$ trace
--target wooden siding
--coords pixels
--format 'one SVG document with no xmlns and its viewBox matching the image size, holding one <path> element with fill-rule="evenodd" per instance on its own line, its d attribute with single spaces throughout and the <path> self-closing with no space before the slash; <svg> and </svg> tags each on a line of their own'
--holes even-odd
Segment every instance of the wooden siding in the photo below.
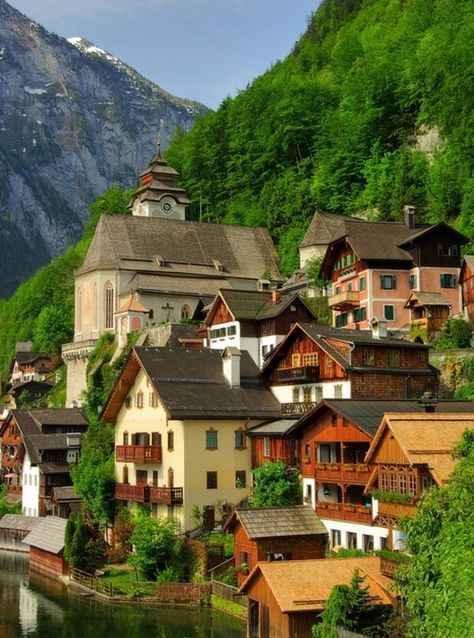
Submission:
<svg viewBox="0 0 474 638">
<path fill-rule="evenodd" d="M 378 444 L 375 452 L 374 461 L 377 464 L 409 465 L 409 462 L 398 442 L 394 437 L 390 430 L 386 428 Z"/>
<path fill-rule="evenodd" d="M 437 394 L 439 382 L 436 372 L 429 374 L 419 374 L 415 371 L 409 374 L 405 372 L 395 373 L 396 372 L 386 373 L 369 371 L 359 372 L 350 371 L 349 376 L 351 383 L 351 397 L 363 399 L 380 398 L 403 399 L 416 398 L 420 398 L 424 392 L 428 391 Z"/>
<path fill-rule="evenodd" d="M 68 567 L 62 556 L 63 555 L 56 555 L 34 547 L 30 547 L 30 569 L 37 571 L 41 573 L 55 578 L 59 578 L 68 573 Z"/>
<path fill-rule="evenodd" d="M 267 437 L 261 436 L 254 436 L 250 437 L 252 450 L 252 469 L 263 465 L 272 461 L 281 461 L 287 464 L 292 465 L 299 463 L 298 452 L 298 443 L 292 439 L 280 436 L 269 436 L 270 450 L 270 455 L 264 455 L 265 448 L 264 441 Z"/>
<path fill-rule="evenodd" d="M 373 363 L 368 367 L 372 368 L 375 367 L 379 368 L 390 369 L 389 362 L 389 353 L 399 352 L 399 365 L 395 366 L 398 368 L 411 369 L 428 369 L 429 364 L 428 357 L 428 351 L 424 348 L 409 348 L 383 347 L 375 345 L 367 347 L 356 346 L 352 354 L 352 365 L 358 367 L 364 367 L 363 358 L 364 351 L 372 350 L 374 357 Z"/>
<path fill-rule="evenodd" d="M 301 366 L 295 365 L 293 355 L 301 355 L 313 353 L 317 353 L 318 357 L 319 381 L 336 380 L 343 380 L 347 378 L 347 372 L 337 363 L 309 337 L 305 335 L 302 335 L 293 341 L 281 360 L 277 363 L 276 370 L 272 370 L 270 383 L 274 384 L 278 382 L 278 370 L 290 369 Z"/>
<path fill-rule="evenodd" d="M 249 586 L 247 593 L 249 603 L 248 612 L 248 631 L 247 635 L 251 638 L 257 636 L 260 638 L 287 638 L 290 636 L 289 629 L 289 614 L 282 613 L 276 600 L 267 583 L 260 572 L 253 579 Z M 251 608 L 254 602 L 258 603 L 259 609 L 259 629 L 258 634 L 252 633 L 250 625 L 252 618 Z"/>
<path fill-rule="evenodd" d="M 212 319 L 211 326 L 218 324 L 226 323 L 234 321 L 234 317 L 232 316 L 223 300 L 219 298 L 219 302 L 217 308 Z"/>
</svg>

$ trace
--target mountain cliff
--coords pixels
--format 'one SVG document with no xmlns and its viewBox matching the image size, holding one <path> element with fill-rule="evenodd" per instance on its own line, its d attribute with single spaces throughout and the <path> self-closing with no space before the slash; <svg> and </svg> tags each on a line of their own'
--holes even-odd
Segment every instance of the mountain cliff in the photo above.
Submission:
<svg viewBox="0 0 474 638">
<path fill-rule="evenodd" d="M 106 52 L 79 38 L 65 39 L 48 32 L 6 3 L 0 0 L 0 255 L 2 259 L 2 277 L 0 281 L 0 297 L 9 295 L 22 280 L 78 239 L 87 216 L 87 206 L 115 181 L 127 187 L 133 184 L 146 159 L 153 155 L 158 131 L 164 148 L 177 126 L 189 131 L 197 114 L 208 110 L 200 104 L 173 97 Z"/>
</svg>

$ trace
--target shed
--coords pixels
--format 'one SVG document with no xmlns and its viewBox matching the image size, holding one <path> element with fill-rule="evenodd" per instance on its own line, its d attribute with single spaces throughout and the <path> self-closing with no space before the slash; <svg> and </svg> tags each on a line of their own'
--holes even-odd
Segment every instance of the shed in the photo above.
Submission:
<svg viewBox="0 0 474 638">
<path fill-rule="evenodd" d="M 263 638 L 268 635 L 274 638 L 287 638 L 292 635 L 301 638 L 312 638 L 311 628 L 318 620 L 318 615 L 322 612 L 335 585 L 349 584 L 356 568 L 365 579 L 372 603 L 389 606 L 395 605 L 395 601 L 389 594 L 390 579 L 380 574 L 380 561 L 378 557 L 359 557 L 357 558 L 274 562 L 258 563 L 241 587 L 240 592 L 248 596 L 248 622 L 247 636 L 254 638 Z"/>
<path fill-rule="evenodd" d="M 231 515 L 225 525 L 226 531 L 234 531 L 234 565 L 238 573 L 239 584 L 243 583 L 247 575 L 259 561 L 272 561 L 318 559 L 323 559 L 325 555 L 328 535 L 326 529 L 312 508 L 301 506 L 271 507 L 242 509 L 236 508 Z"/>
<path fill-rule="evenodd" d="M 28 548 L 23 542 L 24 539 L 35 526 L 42 520 L 36 517 L 11 514 L 5 514 L 0 520 L 0 549 L 13 550 L 23 552 L 27 552 Z"/>
<path fill-rule="evenodd" d="M 67 520 L 63 518 L 51 516 L 47 516 L 40 521 L 25 538 L 23 542 L 30 546 L 30 569 L 35 570 L 55 578 L 60 578 L 68 573 L 69 567 L 63 557 L 65 532 Z"/>
</svg>

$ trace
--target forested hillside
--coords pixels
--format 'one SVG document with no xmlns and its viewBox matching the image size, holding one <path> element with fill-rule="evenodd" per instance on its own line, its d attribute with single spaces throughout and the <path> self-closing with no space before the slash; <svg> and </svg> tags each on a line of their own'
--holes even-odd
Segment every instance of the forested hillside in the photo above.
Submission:
<svg viewBox="0 0 474 638">
<path fill-rule="evenodd" d="M 216 221 L 268 226 L 278 245 L 286 274 L 296 265 L 296 247 L 315 208 L 348 214 L 365 210 L 375 218 L 398 219 L 405 203 L 416 205 L 418 218 L 452 221 L 472 236 L 470 223 L 474 202 L 473 156 L 474 104 L 474 3 L 456 0 L 324 0 L 290 55 L 234 98 L 226 98 L 217 112 L 200 117 L 191 133 L 177 134 L 166 156 L 182 174 L 182 181 L 193 201 L 193 216 Z"/>
</svg>

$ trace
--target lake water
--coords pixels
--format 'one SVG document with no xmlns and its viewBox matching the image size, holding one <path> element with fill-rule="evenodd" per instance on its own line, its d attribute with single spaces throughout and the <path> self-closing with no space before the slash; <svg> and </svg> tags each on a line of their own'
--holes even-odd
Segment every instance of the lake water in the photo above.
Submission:
<svg viewBox="0 0 474 638">
<path fill-rule="evenodd" d="M 145 607 L 132 604 L 126 605 L 108 604 L 91 597 L 84 597 L 70 591 L 61 584 L 29 572 L 27 555 L 0 551 L 0 638 L 209 638 L 243 638 L 246 634 L 244 624 L 239 620 L 212 610 L 195 610 L 191 608 Z"/>
</svg>

